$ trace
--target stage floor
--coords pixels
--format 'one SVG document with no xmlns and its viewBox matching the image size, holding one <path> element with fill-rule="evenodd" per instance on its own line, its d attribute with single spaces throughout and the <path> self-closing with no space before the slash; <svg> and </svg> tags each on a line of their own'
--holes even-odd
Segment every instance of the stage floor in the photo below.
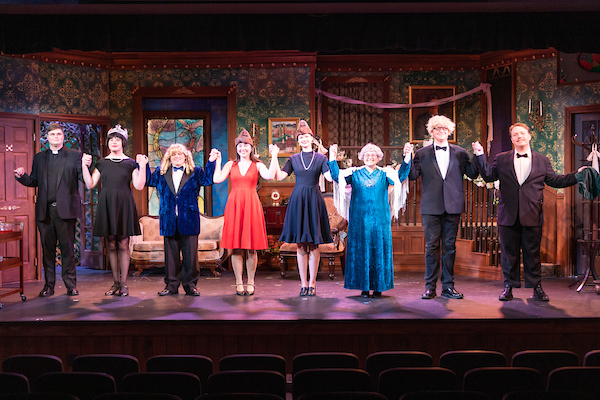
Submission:
<svg viewBox="0 0 600 400">
<path fill-rule="evenodd" d="M 256 279 L 256 294 L 252 296 L 236 296 L 233 273 L 226 271 L 219 277 L 201 277 L 198 284 L 201 297 L 185 296 L 181 288 L 179 295 L 160 297 L 156 293 L 164 287 L 161 269 L 147 271 L 138 276 L 129 278 L 130 297 L 108 297 L 103 294 L 113 284 L 110 271 L 98 271 L 79 267 L 77 273 L 80 296 L 68 297 L 62 281 L 58 282 L 53 296 L 46 298 L 37 297 L 43 286 L 43 281 L 25 282 L 25 295 L 28 299 L 23 302 L 18 294 L 1 298 L 0 321 L 150 321 L 154 320 L 199 321 L 244 321 L 355 320 L 502 319 L 533 319 L 596 318 L 600 313 L 600 298 L 592 285 L 586 285 L 580 293 L 568 286 L 574 282 L 574 278 L 544 278 L 543 285 L 551 300 L 547 303 L 531 300 L 532 289 L 513 289 L 515 299 L 509 302 L 498 302 L 498 296 L 502 290 L 502 282 L 459 276 L 455 277 L 455 287 L 466 296 L 464 300 L 451 300 L 439 297 L 429 301 L 420 298 L 424 289 L 423 274 L 418 272 L 403 272 L 395 274 L 395 288 L 384 293 L 381 298 L 363 299 L 358 291 L 345 289 L 341 272 L 331 281 L 325 272 L 319 274 L 316 297 L 299 297 L 300 283 L 296 272 L 291 271 L 282 279 L 278 271 L 258 271 Z"/>
</svg>

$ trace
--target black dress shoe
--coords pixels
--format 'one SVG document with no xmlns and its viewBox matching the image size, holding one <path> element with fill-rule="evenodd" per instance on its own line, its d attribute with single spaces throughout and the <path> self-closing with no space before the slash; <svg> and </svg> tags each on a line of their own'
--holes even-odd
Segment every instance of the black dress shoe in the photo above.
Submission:
<svg viewBox="0 0 600 400">
<path fill-rule="evenodd" d="M 51 296 L 54 294 L 54 290 L 53 288 L 45 287 L 40 291 L 39 296 L 40 297 L 46 297 Z"/>
<path fill-rule="evenodd" d="M 422 295 L 422 299 L 433 299 L 436 297 L 436 293 L 435 289 L 426 289 L 426 290 Z"/>
<path fill-rule="evenodd" d="M 455 288 L 451 287 L 446 289 L 442 290 L 441 295 L 443 297 L 451 299 L 463 299 L 463 294 L 458 292 Z"/>
<path fill-rule="evenodd" d="M 299 296 L 304 297 L 308 295 L 308 288 L 306 287 L 302 287 L 300 292 Z"/>
<path fill-rule="evenodd" d="M 314 287 L 309 287 L 308 290 L 308 296 L 312 296 L 310 297 L 316 296 L 316 288 Z"/>
<path fill-rule="evenodd" d="M 509 301 L 513 299 L 512 288 L 511 286 L 507 285 L 506 285 L 502 293 L 500 294 L 499 299 L 501 301 Z"/>
<path fill-rule="evenodd" d="M 376 297 L 381 297 L 382 293 L 382 292 L 377 291 L 373 291 L 373 295 L 371 296 Z"/>
<path fill-rule="evenodd" d="M 369 298 L 369 291 L 362 291 L 361 293 L 361 297 L 365 298 Z"/>
<path fill-rule="evenodd" d="M 177 295 L 178 293 L 177 291 L 173 291 L 166 288 L 163 290 L 158 292 L 159 297 L 160 296 L 173 295 Z"/>
<path fill-rule="evenodd" d="M 549 301 L 549 297 L 548 296 L 544 291 L 541 286 L 542 285 L 535 286 L 533 294 L 531 298 L 540 301 Z"/>
<path fill-rule="evenodd" d="M 75 296 L 79 295 L 79 292 L 76 287 L 72 287 L 74 288 L 69 288 L 67 291 L 67 295 L 71 296 Z"/>
<path fill-rule="evenodd" d="M 197 288 L 194 288 L 189 291 L 186 292 L 186 295 L 189 296 L 200 296 L 200 293 Z"/>
</svg>

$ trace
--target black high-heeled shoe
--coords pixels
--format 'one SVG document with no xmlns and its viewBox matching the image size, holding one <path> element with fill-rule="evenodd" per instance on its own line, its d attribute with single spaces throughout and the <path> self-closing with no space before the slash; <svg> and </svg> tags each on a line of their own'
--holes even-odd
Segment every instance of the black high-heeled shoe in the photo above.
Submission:
<svg viewBox="0 0 600 400">
<path fill-rule="evenodd" d="M 120 284 L 118 283 L 114 283 L 109 290 L 105 292 L 106 297 L 107 296 L 111 296 L 117 294 L 118 290 L 119 292 Z"/>
<path fill-rule="evenodd" d="M 124 297 L 129 295 L 128 287 L 127 285 L 124 285 L 120 286 L 118 293 L 119 296 Z"/>
<path fill-rule="evenodd" d="M 242 291 L 238 290 L 238 287 L 241 286 L 243 288 L 243 285 L 237 285 L 236 286 L 236 295 L 241 296 L 242 296 L 246 295 L 246 291 L 244 289 Z"/>
<path fill-rule="evenodd" d="M 304 297 L 308 295 L 308 288 L 306 287 L 302 287 L 300 292 L 299 296 Z"/>
<path fill-rule="evenodd" d="M 312 296 L 310 297 L 316 296 L 316 288 L 314 287 L 309 287 L 308 292 L 308 296 Z"/>
<path fill-rule="evenodd" d="M 247 284 L 246 293 L 249 296 L 253 296 L 255 293 L 255 285 L 251 284 Z M 247 290 L 251 287 L 252 287 L 252 291 Z"/>
</svg>

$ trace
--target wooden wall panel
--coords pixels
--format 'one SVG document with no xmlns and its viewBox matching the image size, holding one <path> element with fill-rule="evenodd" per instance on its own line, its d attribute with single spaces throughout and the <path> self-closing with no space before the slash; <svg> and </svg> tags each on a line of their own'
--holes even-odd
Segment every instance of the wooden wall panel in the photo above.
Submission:
<svg viewBox="0 0 600 400">
<path fill-rule="evenodd" d="M 588 351 L 600 348 L 600 319 L 560 319 L 556 320 L 400 320 L 394 321 L 372 320 L 350 321 L 266 321 L 262 322 L 192 321 L 186 322 L 164 321 L 130 321 L 78 323 L 53 322 L 49 323 L 12 323 L 0 324 L 0 360 L 12 354 L 41 353 L 58 355 L 65 363 L 66 369 L 70 370 L 69 360 L 80 354 L 105 353 L 124 353 L 137 356 L 144 370 L 146 361 L 150 356 L 161 354 L 199 354 L 209 356 L 217 366 L 222 356 L 239 352 L 250 353 L 276 353 L 285 357 L 291 371 L 291 361 L 296 354 L 311 351 L 348 351 L 358 355 L 362 366 L 370 353 L 387 350 L 424 350 L 433 356 L 435 365 L 443 351 L 466 349 L 483 349 L 500 351 L 510 358 L 515 352 L 527 349 L 566 349 L 576 352 L 581 358 Z"/>
</svg>

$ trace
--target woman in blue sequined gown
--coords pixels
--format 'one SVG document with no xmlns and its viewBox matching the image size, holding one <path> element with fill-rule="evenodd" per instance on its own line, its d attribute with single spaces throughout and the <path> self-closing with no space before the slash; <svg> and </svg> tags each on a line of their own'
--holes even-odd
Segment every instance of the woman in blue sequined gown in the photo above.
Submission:
<svg viewBox="0 0 600 400">
<path fill-rule="evenodd" d="M 384 156 L 379 146 L 369 143 L 358 153 L 358 158 L 364 162 L 364 167 L 354 168 L 340 171 L 336 161 L 328 161 L 333 181 L 338 183 L 335 190 L 339 191 L 340 195 L 336 196 L 336 204 L 342 216 L 347 216 L 349 222 L 346 252 L 345 283 L 344 288 L 360 290 L 363 297 L 370 297 L 369 291 L 373 291 L 373 297 L 378 297 L 382 292 L 393 288 L 393 254 L 391 230 L 391 216 L 388 192 L 388 187 L 393 184 L 395 188 L 392 203 L 396 213 L 405 203 L 406 191 L 402 192 L 401 182 L 406 181 L 410 168 L 410 163 L 399 171 L 390 168 L 382 169 L 376 165 Z M 347 197 L 345 197 L 345 185 L 350 185 L 352 189 L 349 201 L 349 212 L 347 208 Z M 330 160 L 336 160 L 337 145 L 330 147 Z"/>
<path fill-rule="evenodd" d="M 277 171 L 276 177 L 278 181 L 284 179 L 293 172 L 296 176 L 296 182 L 287 207 L 280 241 L 297 244 L 297 254 L 298 268 L 302 287 L 299 296 L 316 296 L 316 279 L 320 258 L 319 244 L 332 243 L 332 239 L 326 206 L 318 184 L 320 175 L 323 174 L 326 179 L 331 181 L 327 160 L 325 156 L 313 150 L 313 132 L 305 121 L 301 119 L 296 132 L 296 139 L 302 150 L 301 152 L 290 156 L 283 168 Z"/>
</svg>

